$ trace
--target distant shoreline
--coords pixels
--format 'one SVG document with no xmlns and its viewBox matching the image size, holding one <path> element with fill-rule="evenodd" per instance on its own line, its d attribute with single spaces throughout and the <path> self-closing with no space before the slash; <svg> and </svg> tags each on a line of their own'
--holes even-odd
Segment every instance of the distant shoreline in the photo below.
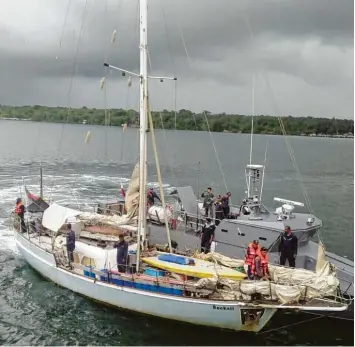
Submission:
<svg viewBox="0 0 355 347">
<path fill-rule="evenodd" d="M 354 139 L 354 135 L 346 134 L 287 134 L 287 136 L 309 137 L 324 138 L 335 138 Z M 105 125 L 97 124 L 78 123 L 68 122 L 69 123 L 50 121 L 47 120 L 43 121 L 37 121 L 30 119 L 8 118 L 0 117 L 0 122 L 1 120 L 20 121 L 26 121 L 39 123 L 58 124 L 84 125 L 106 126 Z M 244 134 L 248 134 L 248 133 L 229 131 L 218 131 L 218 133 Z M 268 133 L 254 133 L 257 135 L 266 135 L 283 136 L 282 134 Z M 192 131 L 196 131 L 193 129 L 163 129 L 165 130 Z M 128 126 L 128 128 L 136 129 L 138 126 Z M 208 130 L 198 130 L 202 132 L 206 132 Z M 120 127 L 113 125 L 108 125 L 114 127 Z M 159 128 L 156 130 L 164 130 Z M 211 131 L 214 132 L 216 131 Z"/>
<path fill-rule="evenodd" d="M 346 119 L 303 117 L 295 117 L 289 116 L 280 118 L 268 115 L 257 115 L 253 117 L 249 115 L 229 114 L 224 113 L 216 114 L 206 111 L 195 113 L 189 110 L 183 109 L 176 112 L 171 110 L 152 111 L 154 129 L 206 131 L 230 133 L 239 133 L 250 134 L 252 129 L 254 134 L 277 135 L 282 135 L 284 129 L 288 135 L 299 136 L 345 138 L 354 138 L 354 120 Z M 139 112 L 132 109 L 90 109 L 85 106 L 81 108 L 49 107 L 37 105 L 31 106 L 12 106 L 0 105 L 0 119 L 18 121 L 28 121 L 54 123 L 62 123 L 96 125 L 117 126 L 122 127 L 135 128 L 139 127 Z"/>
</svg>

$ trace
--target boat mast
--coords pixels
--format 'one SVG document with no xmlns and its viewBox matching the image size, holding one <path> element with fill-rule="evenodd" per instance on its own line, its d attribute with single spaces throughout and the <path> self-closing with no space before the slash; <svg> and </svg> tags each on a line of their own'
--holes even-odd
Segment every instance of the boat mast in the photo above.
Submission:
<svg viewBox="0 0 355 347">
<path fill-rule="evenodd" d="M 249 165 L 252 165 L 252 161 L 253 141 L 254 124 L 255 106 L 255 72 L 253 75 L 253 80 L 252 99 L 252 118 L 251 131 L 250 144 L 250 148 Z M 247 194 L 248 194 L 247 198 L 251 197 L 252 192 L 251 191 L 251 176 L 249 175 L 248 181 Z"/>
<path fill-rule="evenodd" d="M 144 243 L 146 236 L 146 210 L 147 206 L 146 201 L 146 190 L 147 168 L 147 124 L 147 90 L 148 86 L 147 63 L 147 0 L 140 0 L 140 78 L 140 196 L 139 203 L 138 226 L 138 240 L 141 239 L 141 243 Z M 139 262 L 139 257 L 137 257 L 137 267 Z M 139 253 L 139 243 L 137 250 Z"/>
</svg>

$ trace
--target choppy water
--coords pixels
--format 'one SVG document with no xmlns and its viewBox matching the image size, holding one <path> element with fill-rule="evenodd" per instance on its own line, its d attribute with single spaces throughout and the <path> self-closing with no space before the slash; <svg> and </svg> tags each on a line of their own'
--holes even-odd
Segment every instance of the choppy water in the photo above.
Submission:
<svg viewBox="0 0 355 347">
<path fill-rule="evenodd" d="M 105 308 L 43 279 L 25 263 L 16 250 L 8 218 L 16 198 L 21 195 L 20 188 L 23 181 L 37 194 L 39 162 L 43 163 L 44 173 L 45 197 L 75 207 L 79 205 L 90 210 L 95 202 L 108 200 L 117 196 L 120 183 L 127 184 L 137 158 L 138 138 L 136 130 L 128 130 L 123 137 L 120 129 L 113 128 L 1 121 L 0 128 L 0 343 L 26 345 L 33 344 L 70 345 L 74 344 L 139 345 L 353 345 L 353 323 L 324 318 L 254 336 L 246 333 L 234 333 L 182 324 Z M 315 213 L 324 221 L 323 236 L 328 249 L 353 259 L 353 158 L 353 140 L 294 137 L 290 139 Z M 211 185 L 216 192 L 224 193 L 225 189 L 210 137 L 207 133 L 185 132 L 157 132 L 157 137 L 165 189 L 180 185 L 192 185 L 196 192 Z M 272 197 L 277 196 L 300 201 L 304 200 L 282 137 L 272 136 L 254 136 L 254 163 L 264 163 L 265 146 L 268 142 L 267 163 L 264 194 L 264 203 L 273 208 Z M 249 137 L 245 135 L 223 134 L 212 134 L 228 186 L 235 203 L 244 196 L 244 167 L 249 159 Z M 277 315 L 265 330 L 273 329 L 316 317 L 300 315 Z M 149 165 L 149 180 L 154 186 L 157 180 L 153 163 Z M 92 130 L 92 140 L 88 145 L 83 144 L 87 130 Z"/>
</svg>

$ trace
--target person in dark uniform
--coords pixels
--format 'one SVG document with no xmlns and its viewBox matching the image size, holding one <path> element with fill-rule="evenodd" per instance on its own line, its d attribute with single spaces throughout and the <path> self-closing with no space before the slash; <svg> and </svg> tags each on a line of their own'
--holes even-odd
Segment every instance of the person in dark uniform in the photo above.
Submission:
<svg viewBox="0 0 355 347">
<path fill-rule="evenodd" d="M 158 199 L 156 200 L 161 201 L 159 197 L 153 189 L 154 188 L 150 188 L 147 194 L 147 202 L 149 206 L 150 206 L 154 205 L 155 201 L 155 199 Z"/>
<path fill-rule="evenodd" d="M 298 247 L 298 241 L 297 237 L 293 234 L 290 227 L 286 225 L 284 229 L 284 233 L 281 237 L 278 250 L 280 254 L 280 265 L 285 265 L 287 259 L 289 267 L 295 268 L 295 260 L 297 255 Z"/>
<path fill-rule="evenodd" d="M 19 218 L 20 220 L 20 229 L 22 233 L 26 232 L 27 229 L 25 224 L 24 215 L 25 211 L 26 213 L 25 207 L 23 203 L 21 198 L 18 198 L 16 201 L 15 212 Z"/>
<path fill-rule="evenodd" d="M 126 272 L 127 259 L 128 255 L 128 244 L 125 240 L 123 234 L 119 234 L 119 242 L 115 243 L 113 247 L 118 249 L 117 250 L 117 259 L 116 257 L 117 263 L 117 267 L 119 272 Z"/>
<path fill-rule="evenodd" d="M 68 222 L 67 227 L 66 244 L 68 256 L 70 263 L 74 262 L 74 258 L 73 253 L 75 249 L 75 232 L 72 230 L 70 222 L 69 224 Z"/>
<path fill-rule="evenodd" d="M 224 219 L 224 215 L 222 205 L 221 197 L 222 196 L 218 195 L 214 204 L 215 210 L 215 225 L 218 226 L 220 222 L 220 221 Z"/>
<path fill-rule="evenodd" d="M 203 252 L 206 254 L 210 252 L 212 241 L 214 240 L 215 230 L 215 225 L 211 222 L 211 218 L 206 218 L 206 222 L 202 228 L 201 241 L 201 253 Z"/>
<path fill-rule="evenodd" d="M 202 193 L 201 197 L 204 198 L 203 205 L 204 210 L 205 208 L 205 216 L 208 217 L 213 217 L 213 210 L 212 212 L 214 194 L 212 192 L 212 188 L 208 186 L 207 191 L 206 191 Z"/>
<path fill-rule="evenodd" d="M 228 218 L 230 210 L 229 203 L 229 199 L 232 193 L 228 192 L 222 197 L 221 201 L 222 203 L 222 208 L 224 216 L 224 218 Z"/>
</svg>

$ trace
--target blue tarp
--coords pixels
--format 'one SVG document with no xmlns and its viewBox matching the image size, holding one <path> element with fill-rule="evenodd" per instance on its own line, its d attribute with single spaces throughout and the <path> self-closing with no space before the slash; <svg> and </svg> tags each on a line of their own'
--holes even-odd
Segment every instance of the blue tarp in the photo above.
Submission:
<svg viewBox="0 0 355 347">
<path fill-rule="evenodd" d="M 181 256 L 170 254 L 159 255 L 158 258 L 159 260 L 182 265 L 188 265 L 195 264 L 194 260 L 192 258 L 188 258 Z"/>
</svg>

